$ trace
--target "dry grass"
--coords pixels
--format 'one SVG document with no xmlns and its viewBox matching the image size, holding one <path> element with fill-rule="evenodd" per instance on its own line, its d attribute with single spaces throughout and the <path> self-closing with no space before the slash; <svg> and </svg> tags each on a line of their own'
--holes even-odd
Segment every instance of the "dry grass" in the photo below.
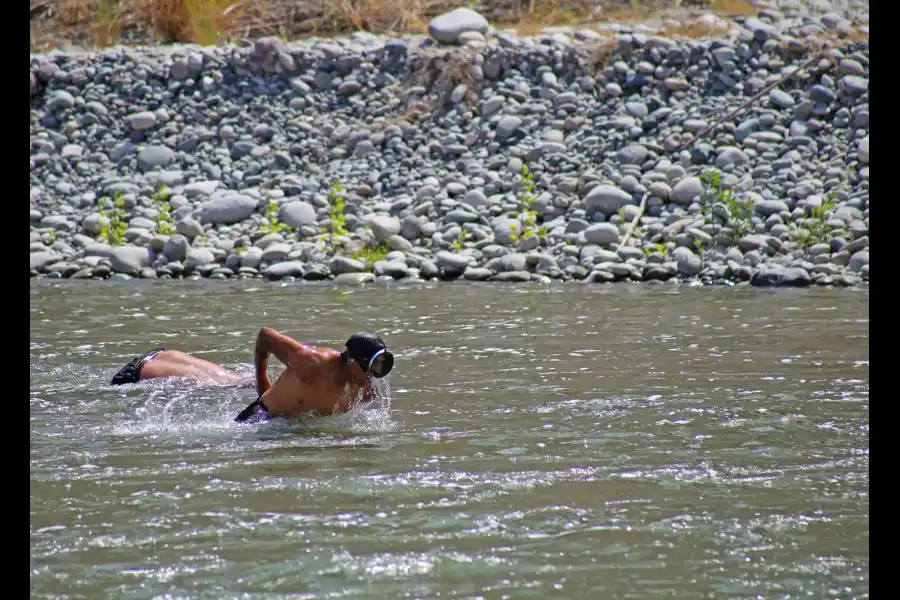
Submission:
<svg viewBox="0 0 900 600">
<path fill-rule="evenodd" d="M 241 18 L 246 0 L 52 0 L 42 3 L 47 6 L 32 19 L 32 48 L 40 50 L 50 49 L 60 41 L 88 41 L 92 46 L 102 47 L 121 42 L 122 33 L 127 30 L 144 42 L 155 41 L 194 43 L 212 45 L 228 39 Z"/>
<path fill-rule="evenodd" d="M 597 74 L 601 72 L 609 64 L 614 53 L 618 46 L 618 42 L 612 38 L 601 42 L 592 48 L 587 60 L 592 73 Z"/>
<path fill-rule="evenodd" d="M 143 24 L 149 24 L 160 41 L 183 42 L 190 42 L 206 45 L 212 45 L 228 38 L 241 13 L 242 3 L 231 0 L 133 0 L 131 6 L 138 21 Z"/>
<path fill-rule="evenodd" d="M 712 24 L 702 22 L 695 19 L 680 21 L 668 23 L 664 26 L 662 32 L 664 36 L 672 38 L 684 37 L 689 38 L 701 38 L 722 36 L 729 31 L 729 23 L 720 21 Z"/>
<path fill-rule="evenodd" d="M 514 11 L 504 20 L 499 21 L 499 25 L 512 25 L 519 35 L 524 36 L 537 35 L 544 27 L 560 26 L 586 22 L 592 20 L 599 12 L 599 5 L 585 0 L 578 0 L 567 2 L 561 2 L 557 0 L 528 0 L 520 5 L 518 10 Z"/>
<path fill-rule="evenodd" d="M 428 18 L 425 14 L 426 8 L 422 0 L 331 0 L 325 3 L 323 21 L 340 31 L 353 30 L 360 30 L 378 33 L 397 31 L 416 33 L 427 33 Z"/>
<path fill-rule="evenodd" d="M 745 0 L 709 0 L 708 9 L 721 14 L 731 16 L 753 16 L 759 13 L 759 9 Z"/>
<path fill-rule="evenodd" d="M 132 43 L 163 41 L 214 44 L 237 37 L 254 38 L 272 35 L 293 39 L 309 35 L 328 36 L 362 30 L 377 33 L 426 33 L 429 19 L 459 6 L 472 6 L 498 28 L 512 27 L 521 35 L 534 35 L 545 27 L 569 25 L 595 25 L 602 22 L 632 22 L 666 16 L 672 0 L 470 0 L 466 2 L 459 0 L 31 0 L 31 51 L 45 51 L 62 42 L 99 47 L 119 43 L 125 38 Z M 747 16 L 759 12 L 748 0 L 681 0 L 679 10 L 708 10 L 724 16 Z M 725 30 L 692 20 L 668 25 L 664 33 L 672 36 L 701 37 L 721 35 Z M 854 34 L 851 39 L 868 37 Z"/>
</svg>

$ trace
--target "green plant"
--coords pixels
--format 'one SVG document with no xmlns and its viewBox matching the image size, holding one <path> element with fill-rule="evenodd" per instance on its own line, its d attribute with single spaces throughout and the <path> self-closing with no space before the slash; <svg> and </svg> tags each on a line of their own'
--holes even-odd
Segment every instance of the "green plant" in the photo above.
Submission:
<svg viewBox="0 0 900 600">
<path fill-rule="evenodd" d="M 653 244 L 643 248 L 644 255 L 649 255 L 655 252 L 659 252 L 665 256 L 669 256 L 669 250 L 667 246 L 662 242 L 657 242 Z"/>
<path fill-rule="evenodd" d="M 472 236 L 462 227 L 457 237 L 452 243 L 452 247 L 457 250 L 463 250 L 465 242 Z"/>
<path fill-rule="evenodd" d="M 335 179 L 330 182 L 329 197 L 329 205 L 330 231 L 328 235 L 328 242 L 333 254 L 336 250 L 336 236 L 347 235 L 345 209 L 344 188 L 339 180 Z"/>
<path fill-rule="evenodd" d="M 172 223 L 171 210 L 171 206 L 168 201 L 170 194 L 166 186 L 162 185 L 154 194 L 154 202 L 158 207 L 158 211 L 156 219 L 156 232 L 165 235 L 174 235 L 177 231 Z"/>
<path fill-rule="evenodd" d="M 56 240 L 56 232 L 55 230 L 51 230 L 46 233 L 47 237 L 44 241 L 44 245 L 51 246 Z"/>
<path fill-rule="evenodd" d="M 827 223 L 829 214 L 835 206 L 835 197 L 833 191 L 825 197 L 818 206 L 814 206 L 810 211 L 809 217 L 792 227 L 792 238 L 799 248 L 805 249 L 816 244 L 829 242 L 831 238 L 831 228 Z"/>
<path fill-rule="evenodd" d="M 694 248 L 697 254 L 702 257 L 702 254 L 705 249 L 705 244 L 703 240 L 699 238 L 694 238 L 693 243 Z"/>
<path fill-rule="evenodd" d="M 108 210 L 100 209 L 99 214 L 107 220 L 102 224 L 100 233 L 98 239 L 103 240 L 114 246 L 121 245 L 125 240 L 125 232 L 127 228 L 127 224 L 125 221 L 125 205 L 124 201 L 121 197 L 121 191 L 116 191 L 114 195 L 112 208 Z"/>
<path fill-rule="evenodd" d="M 536 234 L 540 241 L 545 238 L 548 232 L 545 227 L 536 227 L 538 213 L 532 207 L 536 199 L 532 192 L 534 187 L 533 174 L 524 163 L 521 170 L 521 187 L 518 210 L 514 211 L 510 216 L 521 223 L 521 234 L 527 237 Z M 520 228 L 518 223 L 512 223 L 510 227 L 511 233 L 509 237 L 512 244 L 517 245 L 520 240 Z"/>
<path fill-rule="evenodd" d="M 385 259 L 390 251 L 391 251 L 386 242 L 382 242 L 375 245 L 368 245 L 357 249 L 352 253 L 351 257 L 365 263 L 370 267 L 376 263 Z"/>
<path fill-rule="evenodd" d="M 705 188 L 701 197 L 703 201 L 702 213 L 704 217 L 711 220 L 715 218 L 715 208 L 718 204 L 726 209 L 728 219 L 725 225 L 733 237 L 742 237 L 753 231 L 752 217 L 755 211 L 755 206 L 753 200 L 738 200 L 731 187 L 725 184 L 721 174 L 718 170 L 712 169 L 701 174 L 700 179 Z"/>
<path fill-rule="evenodd" d="M 279 205 L 275 200 L 270 200 L 266 205 L 265 217 L 267 222 L 258 228 L 258 231 L 265 233 L 283 233 L 288 231 L 289 227 L 285 224 L 280 222 L 278 218 Z"/>
</svg>

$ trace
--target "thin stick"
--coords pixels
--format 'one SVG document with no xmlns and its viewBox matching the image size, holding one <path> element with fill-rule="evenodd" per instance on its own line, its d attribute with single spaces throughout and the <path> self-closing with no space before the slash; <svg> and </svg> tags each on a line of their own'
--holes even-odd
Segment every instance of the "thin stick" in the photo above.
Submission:
<svg viewBox="0 0 900 600">
<path fill-rule="evenodd" d="M 726 121 L 730 120 L 740 112 L 754 104 L 758 100 L 765 94 L 794 76 L 800 71 L 810 66 L 821 58 L 821 52 L 817 52 L 814 57 L 794 70 L 786 74 L 779 79 L 765 87 L 743 104 L 712 123 L 691 139 L 678 146 L 674 151 L 679 151 L 691 146 L 700 139 L 711 133 L 714 128 Z"/>
<path fill-rule="evenodd" d="M 809 67 L 820 59 L 824 53 L 824 49 L 815 53 L 815 55 L 796 69 L 786 74 L 771 84 L 765 87 L 743 104 L 725 115 L 708 126 L 694 137 L 678 146 L 674 151 L 679 151 L 691 146 L 699 140 L 709 134 L 716 127 L 722 123 L 731 119 L 743 110 L 754 104 L 765 94 L 794 76 L 800 71 Z M 620 245 L 624 246 L 628 244 L 635 228 L 642 217 L 649 197 L 649 191 L 643 196 L 638 213 L 633 220 Z"/>
<path fill-rule="evenodd" d="M 646 205 L 650 195 L 649 191 L 643 195 L 639 208 L 639 212 L 633 220 L 622 241 L 620 246 L 626 246 L 631 237 L 638 222 L 643 215 Z"/>
</svg>

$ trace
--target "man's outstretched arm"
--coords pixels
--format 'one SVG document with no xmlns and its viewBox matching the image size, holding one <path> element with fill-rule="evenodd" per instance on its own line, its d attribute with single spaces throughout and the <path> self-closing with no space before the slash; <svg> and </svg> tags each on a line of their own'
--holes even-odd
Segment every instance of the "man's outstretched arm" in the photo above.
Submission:
<svg viewBox="0 0 900 600">
<path fill-rule="evenodd" d="M 321 358 L 312 349 L 273 329 L 264 327 L 260 331 L 257 337 L 254 355 L 254 360 L 256 371 L 257 391 L 260 396 L 266 392 L 271 386 L 267 371 L 267 361 L 269 354 L 273 355 L 286 366 L 292 369 L 299 375 L 307 374 L 313 368 L 319 365 Z"/>
</svg>

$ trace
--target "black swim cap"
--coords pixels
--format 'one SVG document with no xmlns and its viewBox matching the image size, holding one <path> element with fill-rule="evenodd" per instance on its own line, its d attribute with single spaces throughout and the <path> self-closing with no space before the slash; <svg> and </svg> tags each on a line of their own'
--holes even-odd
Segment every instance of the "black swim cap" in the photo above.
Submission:
<svg viewBox="0 0 900 600">
<path fill-rule="evenodd" d="M 344 360 L 352 359 L 360 365 L 366 373 L 378 378 L 386 376 L 392 369 L 394 361 L 393 355 L 389 352 L 383 340 L 376 334 L 369 332 L 359 332 L 353 334 L 346 342 L 344 351 L 341 355 Z M 379 356 L 383 356 L 383 362 L 380 369 L 376 372 L 372 370 L 373 363 Z"/>
</svg>

